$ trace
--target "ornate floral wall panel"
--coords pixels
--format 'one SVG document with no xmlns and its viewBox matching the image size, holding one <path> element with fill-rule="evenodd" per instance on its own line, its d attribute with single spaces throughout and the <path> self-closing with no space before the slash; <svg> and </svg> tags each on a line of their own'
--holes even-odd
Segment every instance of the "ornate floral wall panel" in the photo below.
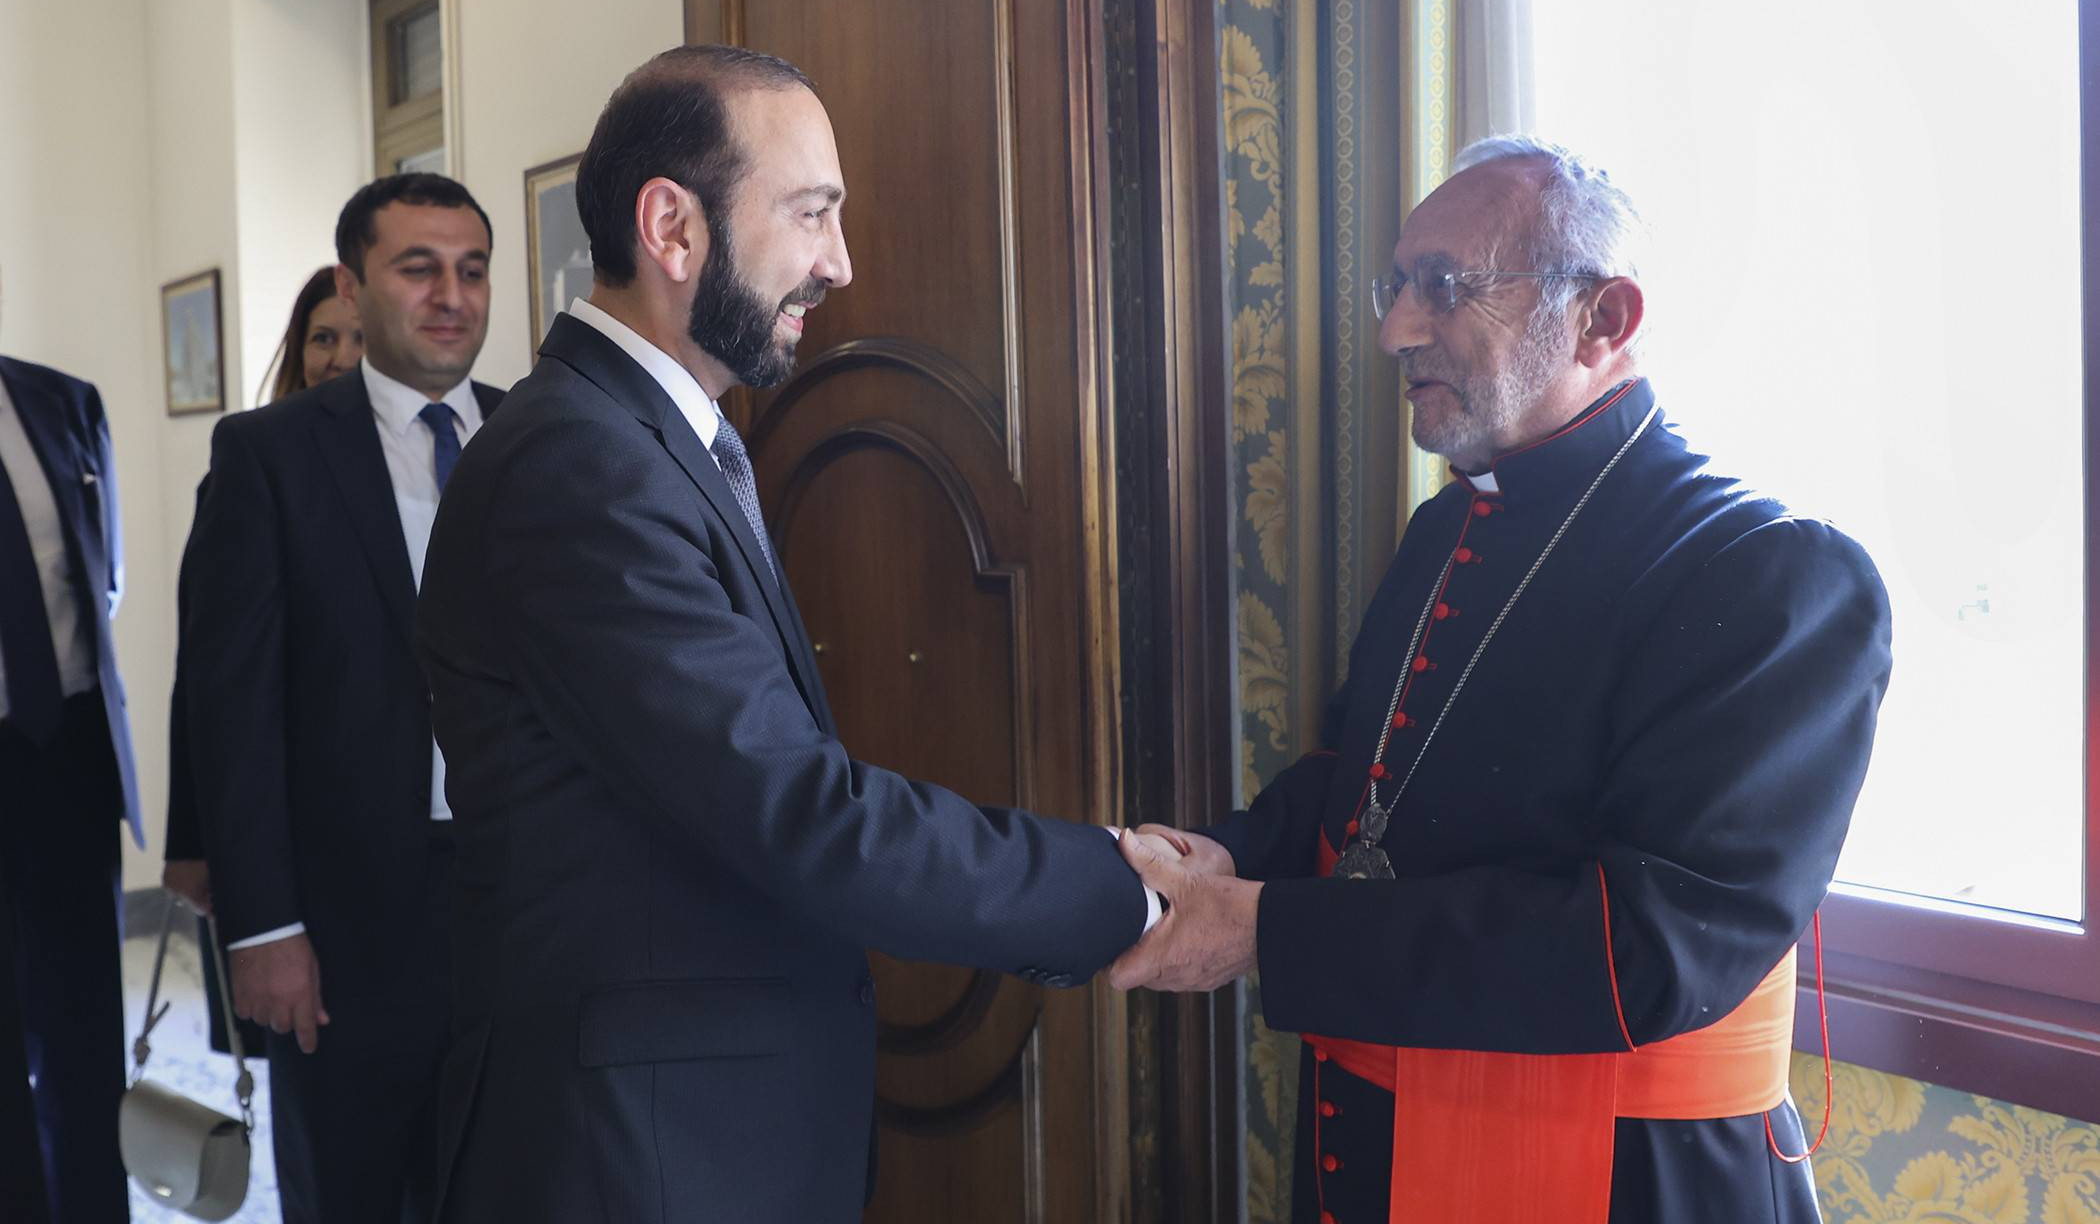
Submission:
<svg viewBox="0 0 2100 1224">
<path fill-rule="evenodd" d="M 2100 1224 L 2100 1126 L 1843 1063 L 1836 1064 L 1829 1136 L 1814 1158 L 1815 1175 L 1827 1224 Z M 1794 1096 L 1813 1134 L 1822 1116 L 1825 1093 L 1821 1059 L 1796 1052 L 1792 1074 Z"/>
<path fill-rule="evenodd" d="M 1393 4 L 1343 0 L 1221 0 L 1220 48 L 1232 334 L 1239 718 L 1242 799 L 1319 740 L 1320 716 L 1363 608 L 1395 544 L 1401 501 L 1401 412 L 1394 371 L 1378 352 L 1365 293 L 1370 269 L 1381 268 L 1398 224 L 1399 14 Z M 1288 1206 L 1297 1042 L 1261 1025 L 1258 981 L 1249 987 L 1246 1009 L 1249 1220 L 1284 1219 Z"/>
<path fill-rule="evenodd" d="M 1316 362 L 1297 341 L 1317 336 L 1317 304 L 1306 290 L 1309 255 L 1296 224 L 1303 214 L 1317 223 L 1317 186 L 1306 166 L 1307 144 L 1299 132 L 1312 82 L 1291 57 L 1303 48 L 1291 28 L 1302 0 L 1223 0 L 1220 11 L 1220 82 L 1225 152 L 1232 388 L 1238 689 L 1242 803 L 1304 748 L 1308 731 L 1302 706 L 1321 686 L 1319 617 L 1324 607 L 1319 559 L 1320 485 L 1316 459 L 1320 452 Z M 1247 987 L 1246 1179 L 1250 1221 L 1283 1220 L 1288 1213 L 1290 1121 L 1295 1099 L 1295 1043 L 1260 1024 L 1258 980 Z"/>
</svg>

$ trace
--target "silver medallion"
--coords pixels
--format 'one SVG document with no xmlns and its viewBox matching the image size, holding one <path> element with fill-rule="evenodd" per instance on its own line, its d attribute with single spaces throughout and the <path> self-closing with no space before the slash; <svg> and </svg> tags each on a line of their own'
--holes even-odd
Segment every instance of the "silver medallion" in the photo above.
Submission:
<svg viewBox="0 0 2100 1224">
<path fill-rule="evenodd" d="M 1360 834 L 1364 841 L 1373 845 L 1381 841 L 1388 828 L 1390 819 L 1390 810 L 1374 801 L 1367 805 L 1359 821 Z"/>
<path fill-rule="evenodd" d="M 1338 859 L 1334 873 L 1337 877 L 1357 880 L 1372 879 L 1395 879 L 1394 872 L 1389 857 L 1383 849 L 1360 840 L 1352 842 Z"/>
</svg>

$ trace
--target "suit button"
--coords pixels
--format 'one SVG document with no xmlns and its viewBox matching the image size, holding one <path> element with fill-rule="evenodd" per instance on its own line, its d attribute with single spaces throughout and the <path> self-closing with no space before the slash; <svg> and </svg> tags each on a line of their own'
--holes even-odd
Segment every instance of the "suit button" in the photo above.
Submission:
<svg viewBox="0 0 2100 1224">
<path fill-rule="evenodd" d="M 857 995 L 859 1002 L 864 1006 L 872 1006 L 875 998 L 875 987 L 871 978 L 863 978 L 858 986 Z"/>
</svg>

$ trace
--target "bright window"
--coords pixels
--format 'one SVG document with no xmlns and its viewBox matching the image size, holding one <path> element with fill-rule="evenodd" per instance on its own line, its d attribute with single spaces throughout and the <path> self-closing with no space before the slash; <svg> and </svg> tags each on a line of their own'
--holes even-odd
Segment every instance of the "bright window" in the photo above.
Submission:
<svg viewBox="0 0 2100 1224">
<path fill-rule="evenodd" d="M 1981 5 L 1965 0 L 1771 0 L 1761 4 L 1588 0 L 1534 5 L 1537 130 L 1591 155 L 1630 191 L 1650 221 L 1655 243 L 1644 268 L 1650 311 L 1645 363 L 1667 414 L 1724 466 L 1855 535 L 1879 563 L 1893 602 L 1896 662 L 1874 760 L 1838 876 L 1847 884 L 2072 920 L 2084 915 L 2085 549 L 2077 9 L 2067 0 Z"/>
</svg>

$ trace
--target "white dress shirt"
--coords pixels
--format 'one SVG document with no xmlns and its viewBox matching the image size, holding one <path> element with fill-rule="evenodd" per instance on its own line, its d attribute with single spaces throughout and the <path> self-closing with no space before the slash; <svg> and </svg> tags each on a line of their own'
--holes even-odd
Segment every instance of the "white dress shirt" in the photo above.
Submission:
<svg viewBox="0 0 2100 1224">
<path fill-rule="evenodd" d="M 63 696 L 71 696 L 91 690 L 96 684 L 95 654 L 90 624 L 74 594 L 63 526 L 52 487 L 4 384 L 0 382 L 0 464 L 6 470 L 31 547 L 53 643 Z M 0 720 L 9 714 L 4 658 L 0 658 Z"/>
<path fill-rule="evenodd" d="M 442 402 L 453 410 L 455 430 L 463 447 L 484 422 L 470 380 L 463 380 L 437 401 L 378 371 L 367 358 L 359 363 L 392 488 L 415 584 L 419 591 L 439 493 L 435 471 L 435 438 L 420 414 L 429 403 Z M 441 751 L 432 741 L 431 820 L 451 821 L 452 815 L 445 793 L 445 766 Z M 295 923 L 227 944 L 228 950 L 251 947 L 305 932 L 304 923 Z"/>
<path fill-rule="evenodd" d="M 709 396 L 687 368 L 622 322 L 585 299 L 578 297 L 572 301 L 567 313 L 598 331 L 616 344 L 654 379 L 672 400 L 713 459 L 712 447 L 724 419 L 718 403 Z"/>
<path fill-rule="evenodd" d="M 650 374 L 672 400 L 719 467 L 720 462 L 711 449 L 723 418 L 718 402 L 709 396 L 686 367 L 622 322 L 580 296 L 572 301 L 567 313 L 605 335 Z M 1146 888 L 1147 916 L 1143 930 L 1148 933 L 1164 913 L 1159 895 Z M 1120 829 L 1106 830 L 1120 838 Z"/>
</svg>

